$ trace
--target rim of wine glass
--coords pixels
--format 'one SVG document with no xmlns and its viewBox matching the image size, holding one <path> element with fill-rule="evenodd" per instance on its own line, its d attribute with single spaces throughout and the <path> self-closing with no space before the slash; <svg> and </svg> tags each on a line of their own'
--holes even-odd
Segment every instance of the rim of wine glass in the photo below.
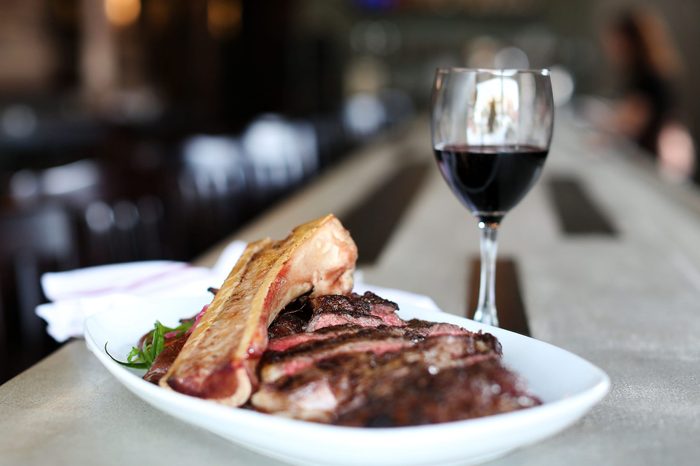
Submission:
<svg viewBox="0 0 700 466">
<path fill-rule="evenodd" d="M 549 68 L 533 69 L 505 68 L 480 68 L 458 67 L 437 67 L 435 72 L 457 72 L 464 73 L 468 72 L 477 73 L 483 73 L 502 74 L 506 73 L 519 74 L 538 74 L 542 76 L 550 76 L 551 72 Z"/>
</svg>

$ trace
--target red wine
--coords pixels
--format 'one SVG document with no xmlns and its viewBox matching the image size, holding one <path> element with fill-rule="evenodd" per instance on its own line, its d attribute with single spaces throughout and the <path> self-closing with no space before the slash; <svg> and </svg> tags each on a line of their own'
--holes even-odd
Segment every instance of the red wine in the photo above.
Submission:
<svg viewBox="0 0 700 466">
<path fill-rule="evenodd" d="M 448 145 L 434 151 L 441 173 L 455 194 L 471 211 L 476 216 L 485 221 L 500 221 L 504 214 L 517 204 L 535 183 L 541 172 L 548 150 L 538 147 L 522 145 L 480 146 L 458 145 Z"/>
</svg>

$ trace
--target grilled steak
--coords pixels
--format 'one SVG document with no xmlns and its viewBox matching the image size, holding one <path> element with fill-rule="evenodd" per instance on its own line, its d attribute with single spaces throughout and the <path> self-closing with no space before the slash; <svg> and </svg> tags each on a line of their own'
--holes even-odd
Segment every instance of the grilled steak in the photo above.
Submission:
<svg viewBox="0 0 700 466">
<path fill-rule="evenodd" d="M 313 313 L 306 329 L 309 333 L 327 327 L 348 324 L 352 324 L 364 327 L 375 327 L 382 325 L 400 326 L 405 324 L 394 312 L 399 308 L 395 303 L 384 299 L 370 292 L 366 292 L 363 296 L 353 293 L 348 296 L 335 295 L 318 297 L 311 300 Z"/>
<path fill-rule="evenodd" d="M 305 332 L 294 334 L 271 340 L 268 345 L 268 351 L 280 352 L 308 342 L 329 339 L 345 333 L 352 333 L 358 331 L 361 327 L 350 324 L 323 328 L 314 332 Z M 436 323 L 415 319 L 408 321 L 404 321 L 404 325 L 408 327 L 406 331 L 410 331 L 418 333 L 422 336 L 453 335 L 468 333 L 468 331 L 458 326 L 447 323 Z"/>
<path fill-rule="evenodd" d="M 500 364 L 501 345 L 493 335 L 471 332 L 451 324 L 417 320 L 403 321 L 394 312 L 399 308 L 394 304 L 370 293 L 364 295 L 326 296 L 311 299 L 312 314 L 305 332 L 299 332 L 271 340 L 259 366 L 260 389 L 251 397 L 252 404 L 257 410 L 308 420 L 352 426 L 399 426 L 451 421 L 510 411 L 540 404 L 538 400 L 527 393 L 516 376 Z"/>
<path fill-rule="evenodd" d="M 160 381 L 160 385 L 183 393 L 209 399 L 233 406 L 240 406 L 248 400 L 256 384 L 256 366 L 268 343 L 268 326 L 285 306 L 298 297 L 309 292 L 314 296 L 348 293 L 352 287 L 352 276 L 358 251 L 348 233 L 334 216 L 329 215 L 298 227 L 285 240 L 275 241 L 267 239 L 250 243 L 222 286 L 167 373 Z"/>
<path fill-rule="evenodd" d="M 416 320 L 413 320 L 401 327 L 390 327 L 384 326 L 365 328 L 347 325 L 320 333 L 307 334 L 310 338 L 292 347 L 288 346 L 283 351 L 266 351 L 260 365 L 261 380 L 265 383 L 270 383 L 285 375 L 289 376 L 304 370 L 319 361 L 341 354 L 368 352 L 380 355 L 386 352 L 398 351 L 411 347 L 427 338 L 443 335 L 463 336 L 462 344 L 468 345 L 469 354 L 478 354 L 493 353 L 500 356 L 500 345 L 491 334 L 473 333 L 457 327 Z M 304 334 L 296 336 L 298 340 Z"/>
<path fill-rule="evenodd" d="M 479 364 L 485 361 L 494 361 L 498 363 L 499 355 L 493 347 L 489 348 L 484 347 L 482 352 L 476 351 L 474 334 L 446 335 L 428 337 L 419 342 L 402 347 L 395 351 L 377 352 L 370 351 L 342 353 L 318 360 L 302 370 L 278 377 L 269 383 L 264 383 L 252 398 L 253 406 L 260 410 L 308 420 L 324 422 L 337 422 L 346 414 L 359 409 L 369 401 L 377 399 L 382 393 L 390 393 L 397 390 L 405 384 L 421 378 L 423 373 L 430 377 L 446 369 L 466 370 L 470 366 Z M 476 409 L 470 411 L 452 414 L 458 418 L 470 417 Z M 439 422 L 438 418 L 430 421 L 428 412 L 425 416 L 425 422 Z M 399 423 L 401 417 L 398 412 L 395 417 Z M 429 395 L 425 393 L 426 401 L 430 401 Z M 499 394 L 485 395 L 491 398 Z"/>
<path fill-rule="evenodd" d="M 473 364 L 437 369 L 433 366 L 420 365 L 407 372 L 406 376 L 400 376 L 382 381 L 376 380 L 365 393 L 363 402 L 357 407 L 348 409 L 334 419 L 334 424 L 363 427 L 385 427 L 415 425 L 454 421 L 513 411 L 537 405 L 541 403 L 538 399 L 528 394 L 516 375 L 506 369 L 495 358 Z"/>
<path fill-rule="evenodd" d="M 370 292 L 366 292 L 363 296 L 353 293 L 346 295 L 329 295 L 308 299 L 304 297 L 285 308 L 270 326 L 268 332 L 270 339 L 268 350 L 282 351 L 310 340 L 319 340 L 334 336 L 331 332 L 337 332 L 339 327 L 344 326 L 346 331 L 352 331 L 359 327 L 377 327 L 382 325 L 403 326 L 407 324 L 396 315 L 397 305 Z"/>
<path fill-rule="evenodd" d="M 279 339 L 304 332 L 306 328 L 311 315 L 311 309 L 309 300 L 307 295 L 303 295 L 283 309 L 268 328 L 268 338 L 271 340 Z"/>
</svg>

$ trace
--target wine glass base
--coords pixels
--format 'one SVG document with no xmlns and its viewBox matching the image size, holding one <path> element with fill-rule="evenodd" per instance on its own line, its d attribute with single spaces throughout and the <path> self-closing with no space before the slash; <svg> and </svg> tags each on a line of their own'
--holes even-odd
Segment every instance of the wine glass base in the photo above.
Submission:
<svg viewBox="0 0 700 466">
<path fill-rule="evenodd" d="M 474 314 L 472 320 L 488 325 L 499 327 L 499 324 L 497 316 L 496 309 L 491 309 L 487 310 L 477 309 Z"/>
</svg>

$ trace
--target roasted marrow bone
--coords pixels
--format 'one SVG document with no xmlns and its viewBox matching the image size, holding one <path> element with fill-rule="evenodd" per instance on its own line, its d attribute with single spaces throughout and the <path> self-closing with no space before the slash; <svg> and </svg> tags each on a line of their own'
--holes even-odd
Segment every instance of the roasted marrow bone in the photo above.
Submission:
<svg viewBox="0 0 700 466">
<path fill-rule="evenodd" d="M 298 297 L 309 292 L 311 297 L 333 294 L 348 294 L 352 288 L 357 249 L 351 237 L 335 216 L 329 215 L 297 227 L 286 239 L 279 241 L 265 239 L 250 243 L 216 295 L 167 373 L 160 381 L 160 385 L 186 394 L 209 399 L 232 406 L 239 406 L 247 402 L 256 384 L 256 366 L 268 343 L 267 327 L 285 306 Z"/>
</svg>

